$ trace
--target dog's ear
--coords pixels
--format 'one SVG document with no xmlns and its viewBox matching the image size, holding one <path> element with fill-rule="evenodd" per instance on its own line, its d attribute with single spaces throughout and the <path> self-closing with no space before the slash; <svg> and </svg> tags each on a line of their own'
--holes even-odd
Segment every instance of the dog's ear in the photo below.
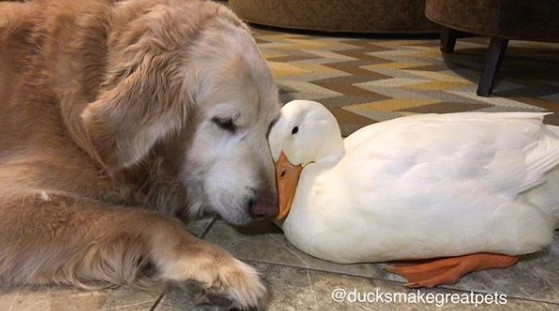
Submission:
<svg viewBox="0 0 559 311">
<path fill-rule="evenodd" d="M 108 167 L 115 169 L 128 167 L 142 160 L 156 143 L 168 135 L 180 129 L 186 117 L 189 104 L 184 84 L 184 74 L 187 68 L 176 68 L 181 65 L 180 56 L 170 51 L 154 51 L 141 45 L 131 45 L 117 58 L 123 61 L 113 60 L 113 64 L 109 63 L 109 70 L 102 88 L 94 102 L 89 104 L 81 116 L 86 131 L 101 162 Z"/>
</svg>

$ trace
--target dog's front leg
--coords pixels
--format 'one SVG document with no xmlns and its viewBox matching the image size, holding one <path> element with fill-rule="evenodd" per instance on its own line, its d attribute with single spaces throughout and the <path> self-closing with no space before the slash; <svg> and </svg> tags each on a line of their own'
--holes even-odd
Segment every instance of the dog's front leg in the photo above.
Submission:
<svg viewBox="0 0 559 311">
<path fill-rule="evenodd" d="M 208 295 L 228 298 L 237 308 L 247 308 L 261 305 L 267 293 L 255 270 L 219 248 L 196 238 L 187 232 L 178 220 L 153 211 L 138 208 L 111 206 L 57 196 L 42 194 L 9 202 L 0 202 L 0 285 L 32 284 L 69 284 L 86 287 L 97 282 L 145 288 L 156 288 L 169 284 L 189 284 L 194 281 L 202 285 Z"/>
</svg>

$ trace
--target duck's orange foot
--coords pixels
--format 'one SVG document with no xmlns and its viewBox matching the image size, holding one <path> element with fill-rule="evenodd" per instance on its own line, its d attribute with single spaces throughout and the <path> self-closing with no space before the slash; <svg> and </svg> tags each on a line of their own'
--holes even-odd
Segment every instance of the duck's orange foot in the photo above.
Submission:
<svg viewBox="0 0 559 311">
<path fill-rule="evenodd" d="M 411 288 L 427 287 L 429 288 L 446 284 L 453 284 L 457 282 L 465 275 L 471 272 L 497 268 L 505 268 L 513 265 L 518 261 L 517 257 L 498 254 L 484 253 L 477 253 L 468 255 L 436 259 L 420 263 L 408 263 L 398 264 L 385 269 L 389 272 L 400 275 L 409 281 L 405 286 Z"/>
</svg>

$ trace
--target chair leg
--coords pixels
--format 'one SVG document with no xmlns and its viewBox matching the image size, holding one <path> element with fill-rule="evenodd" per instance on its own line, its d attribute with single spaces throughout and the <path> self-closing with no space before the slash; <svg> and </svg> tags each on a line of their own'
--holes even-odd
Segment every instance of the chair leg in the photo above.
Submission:
<svg viewBox="0 0 559 311">
<path fill-rule="evenodd" d="M 444 53 L 451 53 L 455 50 L 454 49 L 456 43 L 458 31 L 455 30 L 444 26 L 442 26 L 441 31 L 441 43 L 440 50 Z"/>
<path fill-rule="evenodd" d="M 486 59 L 483 71 L 480 80 L 477 92 L 478 95 L 486 97 L 490 95 L 494 85 L 495 79 L 499 71 L 502 60 L 504 57 L 505 53 L 508 43 L 508 39 L 499 38 L 493 37 L 491 39 L 489 48 L 487 52 Z"/>
</svg>

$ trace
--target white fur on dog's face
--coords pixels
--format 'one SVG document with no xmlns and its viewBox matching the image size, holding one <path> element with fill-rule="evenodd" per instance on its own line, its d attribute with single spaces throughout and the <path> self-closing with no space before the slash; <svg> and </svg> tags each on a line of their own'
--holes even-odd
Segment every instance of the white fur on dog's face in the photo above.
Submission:
<svg viewBox="0 0 559 311">
<path fill-rule="evenodd" d="M 262 117 L 262 121 L 253 120 L 247 123 L 252 117 L 244 117 L 251 112 L 230 109 L 238 105 L 223 102 L 205 113 L 197 129 L 186 157 L 185 174 L 186 184 L 194 187 L 189 187 L 190 200 L 195 199 L 203 205 L 197 206 L 219 214 L 227 221 L 236 224 L 245 223 L 251 219 L 250 209 L 257 200 L 266 200 L 271 204 L 276 204 L 275 200 L 276 196 L 272 158 L 267 146 L 266 134 L 270 118 Z M 230 129 L 228 123 L 219 123 L 223 120 L 233 119 L 235 129 Z M 191 206 L 192 212 L 196 212 L 196 206 Z"/>
<path fill-rule="evenodd" d="M 183 168 L 183 183 L 187 186 L 191 213 L 206 211 L 218 213 L 227 221 L 234 224 L 247 223 L 251 218 L 251 207 L 255 205 L 264 206 L 270 213 L 277 208 L 277 195 L 275 183 L 273 162 L 266 136 L 271 124 L 279 115 L 278 93 L 268 68 L 247 32 L 238 32 L 228 33 L 224 31 L 218 33 L 210 32 L 192 56 L 197 59 L 196 66 L 203 66 L 203 71 L 196 67 L 188 83 L 195 84 L 197 92 L 191 96 L 199 110 L 195 121 L 197 125 L 185 157 Z M 223 55 L 224 50 L 228 51 L 230 55 Z M 237 47 L 232 49 L 221 45 Z"/>
</svg>

